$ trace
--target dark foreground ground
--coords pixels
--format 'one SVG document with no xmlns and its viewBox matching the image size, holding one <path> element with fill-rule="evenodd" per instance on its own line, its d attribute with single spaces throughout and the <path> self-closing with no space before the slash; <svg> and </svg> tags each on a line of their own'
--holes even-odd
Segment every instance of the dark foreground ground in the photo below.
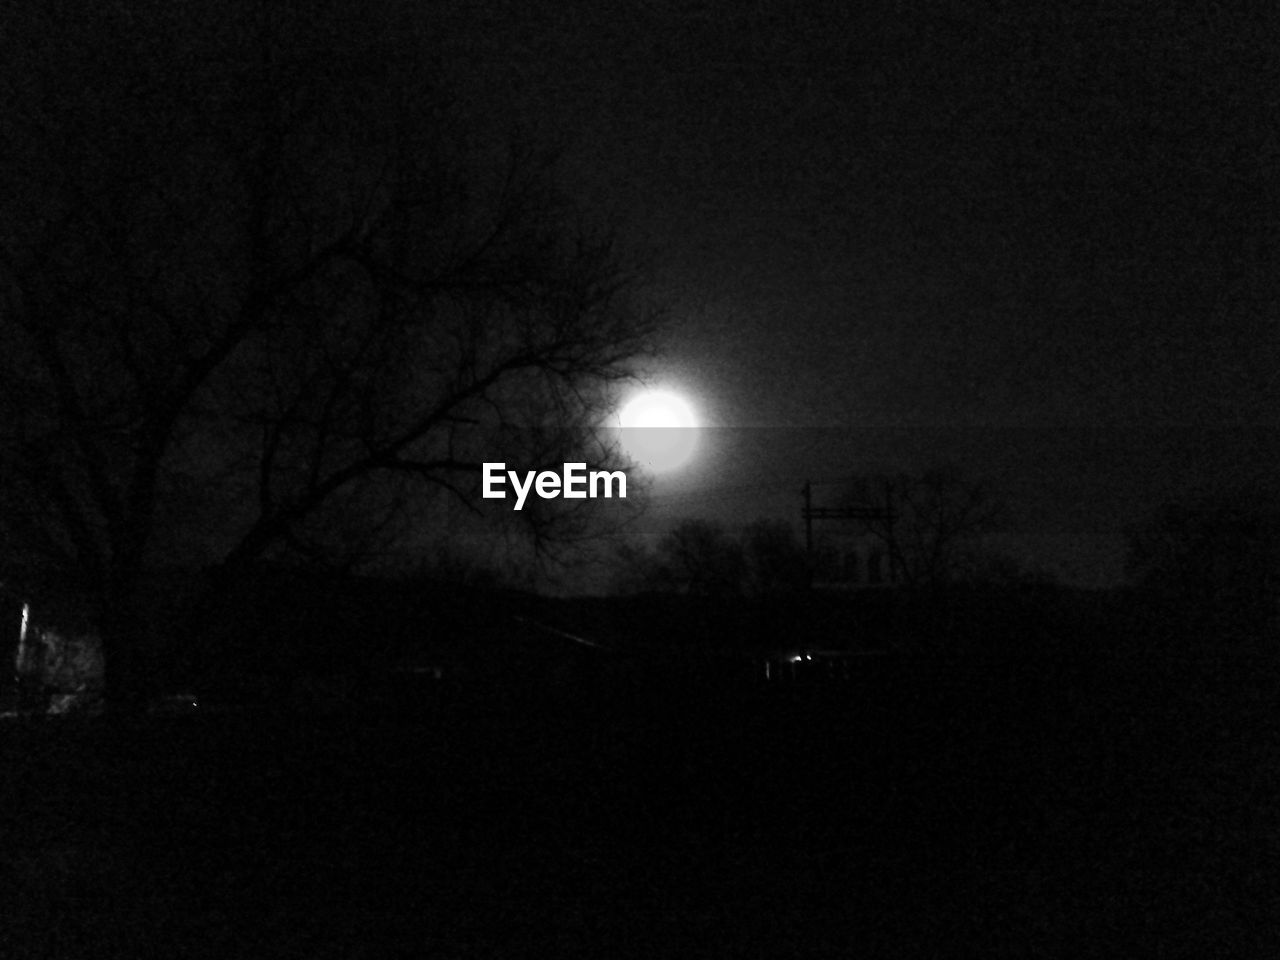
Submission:
<svg viewBox="0 0 1280 960">
<path fill-rule="evenodd" d="M 458 957 L 1271 957 L 1280 955 L 1280 684 L 1273 666 L 1241 663 L 907 665 L 865 681 L 814 689 L 614 684 L 610 689 L 462 691 L 412 717 L 369 713 L 327 718 L 249 714 L 141 720 L 9 722 L 0 728 L 0 957 Z"/>
</svg>

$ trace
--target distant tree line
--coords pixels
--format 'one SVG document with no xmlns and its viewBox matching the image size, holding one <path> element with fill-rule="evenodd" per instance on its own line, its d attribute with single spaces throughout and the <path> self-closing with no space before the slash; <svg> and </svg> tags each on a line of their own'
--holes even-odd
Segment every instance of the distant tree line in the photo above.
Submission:
<svg viewBox="0 0 1280 960">
<path fill-rule="evenodd" d="M 1036 578 L 1023 562 L 993 549 L 984 539 L 999 528 L 1003 505 L 988 485 L 967 479 L 954 468 L 939 468 L 916 474 L 856 478 L 843 486 L 833 499 L 836 506 L 877 506 L 893 514 L 836 521 L 844 532 L 868 541 L 890 560 L 886 581 L 910 588 L 932 589 L 959 582 L 1023 582 Z M 821 571 L 815 568 L 822 558 L 811 556 L 793 524 L 775 519 L 759 519 L 733 534 L 724 524 L 702 518 L 691 518 L 678 523 L 649 549 L 632 546 L 624 553 L 624 582 L 631 587 L 697 595 L 757 597 L 791 593 L 807 588 Z"/>
<path fill-rule="evenodd" d="M 679 522 L 652 547 L 630 544 L 622 550 L 619 586 L 623 592 L 652 591 L 711 597 L 762 597 L 799 592 L 809 585 L 809 561 L 791 526 L 783 521 L 758 519 L 735 534 L 716 521 L 695 518 Z"/>
<path fill-rule="evenodd" d="M 1199 491 L 1160 507 L 1129 530 L 1128 573 L 1150 622 L 1168 642 L 1191 640 L 1211 646 L 1227 642 L 1277 637 L 1280 620 L 1280 497 L 1274 491 L 1250 489 L 1231 491 Z"/>
<path fill-rule="evenodd" d="M 966 477 L 958 468 L 943 465 L 915 473 L 855 477 L 847 483 L 840 497 L 841 506 L 875 506 L 884 509 L 885 515 L 854 521 L 854 527 L 878 543 L 889 558 L 890 580 L 908 587 L 937 588 L 952 582 L 997 578 L 1019 579 L 1024 573 L 1012 558 L 992 553 L 983 540 L 1000 528 L 1004 505 L 989 484 Z"/>
</svg>

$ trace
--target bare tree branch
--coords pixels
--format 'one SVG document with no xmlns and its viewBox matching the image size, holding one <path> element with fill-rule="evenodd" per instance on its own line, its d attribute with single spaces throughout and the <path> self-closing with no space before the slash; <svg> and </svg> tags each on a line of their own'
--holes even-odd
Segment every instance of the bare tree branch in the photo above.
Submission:
<svg viewBox="0 0 1280 960">
<path fill-rule="evenodd" d="M 229 571 L 279 550 L 340 549 L 364 510 L 379 537 L 408 536 L 418 500 L 443 491 L 479 518 L 478 467 L 485 459 L 608 459 L 596 433 L 614 388 L 651 349 L 659 315 L 640 298 L 640 278 L 557 188 L 552 155 L 519 143 L 498 155 L 445 106 L 414 58 L 377 44 L 311 45 L 315 23 L 259 6 L 242 22 L 207 35 L 173 20 L 166 43 L 154 42 L 104 8 L 82 23 L 47 16 L 29 40 L 86 56 L 32 60 L 19 37 L 0 39 L 0 89 L 11 90 L 17 124 L 0 135 L 0 170 L 21 186 L 0 200 L 0 280 L 4 285 L 0 410 L 0 504 L 15 505 L 12 556 L 40 553 L 95 585 L 106 623 L 135 623 L 144 573 L 159 564 L 214 562 Z M 572 504 L 519 518 L 535 541 L 585 535 L 584 515 Z M 122 40 L 130 58 L 107 57 L 93 46 L 97 33 Z M 122 627 L 114 649 L 128 650 Z"/>
</svg>

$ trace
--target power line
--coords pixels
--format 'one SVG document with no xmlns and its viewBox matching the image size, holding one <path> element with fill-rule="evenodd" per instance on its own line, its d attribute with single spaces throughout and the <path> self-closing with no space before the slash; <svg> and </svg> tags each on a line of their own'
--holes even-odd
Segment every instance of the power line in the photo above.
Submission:
<svg viewBox="0 0 1280 960">
<path fill-rule="evenodd" d="M 755 493 L 784 493 L 794 490 L 799 480 L 777 480 L 764 482 L 709 486 L 687 491 L 670 491 L 662 493 L 649 493 L 648 498 L 655 501 L 694 500 Z"/>
</svg>

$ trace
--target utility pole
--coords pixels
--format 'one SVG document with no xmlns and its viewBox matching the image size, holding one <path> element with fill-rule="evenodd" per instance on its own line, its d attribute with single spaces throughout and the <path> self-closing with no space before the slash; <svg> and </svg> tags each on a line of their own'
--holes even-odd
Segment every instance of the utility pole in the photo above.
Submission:
<svg viewBox="0 0 1280 960">
<path fill-rule="evenodd" d="M 807 480 L 802 490 L 804 501 L 802 513 L 805 523 L 806 552 L 811 561 L 813 551 L 812 508 L 811 483 Z"/>
<path fill-rule="evenodd" d="M 891 482 L 886 480 L 884 484 L 885 514 L 889 553 L 889 578 L 890 584 L 896 584 L 899 565 L 898 546 L 894 531 L 894 525 L 895 515 L 892 486 Z"/>
<path fill-rule="evenodd" d="M 812 507 L 812 484 L 807 480 L 802 490 L 804 501 L 802 516 L 805 522 L 806 548 L 811 564 L 813 553 L 813 523 L 815 519 L 824 520 L 851 519 L 868 521 L 879 520 L 886 522 L 890 560 L 890 583 L 896 582 L 895 572 L 897 547 L 893 531 L 895 517 L 891 486 L 887 481 L 885 487 L 885 507 Z"/>
</svg>

